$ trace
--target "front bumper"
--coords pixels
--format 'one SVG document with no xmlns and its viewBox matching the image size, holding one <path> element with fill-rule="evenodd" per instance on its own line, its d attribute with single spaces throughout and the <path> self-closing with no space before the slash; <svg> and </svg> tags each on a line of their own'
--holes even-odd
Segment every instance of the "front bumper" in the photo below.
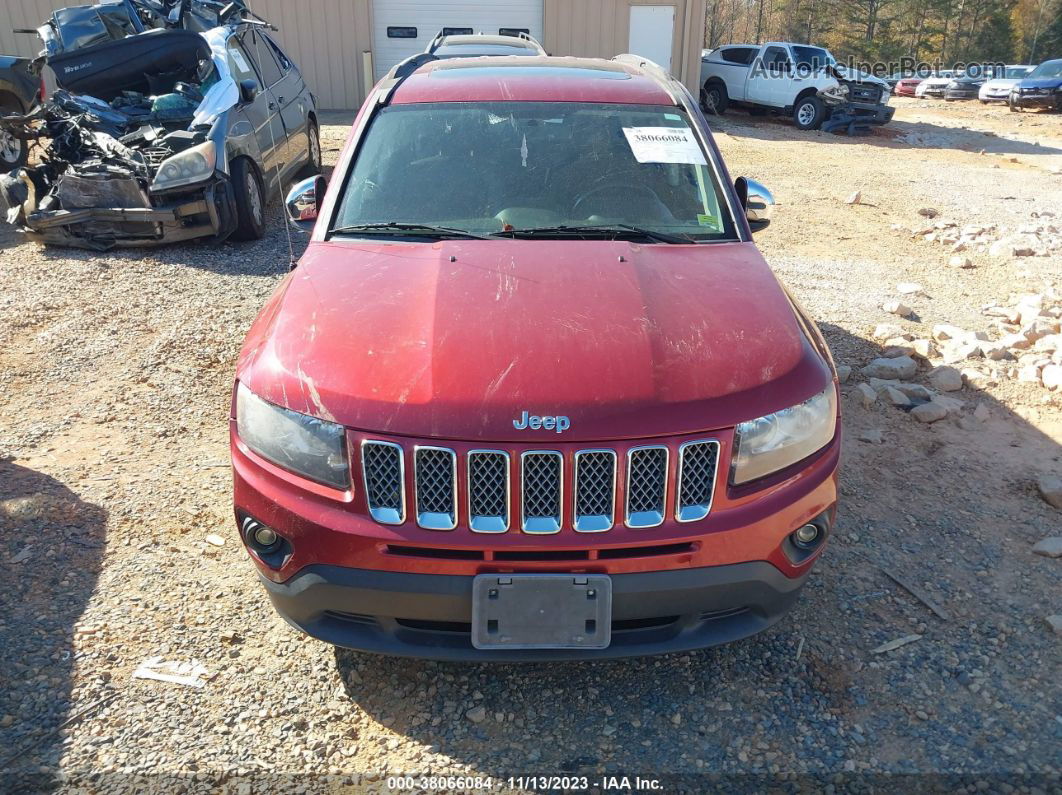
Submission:
<svg viewBox="0 0 1062 795">
<path fill-rule="evenodd" d="M 958 100 L 970 100 L 978 98 L 979 87 L 975 87 L 971 89 L 946 89 L 944 95 L 945 100 L 951 101 Z"/>
<path fill-rule="evenodd" d="M 220 178 L 191 193 L 182 193 L 177 197 L 150 207 L 98 207 L 29 212 L 25 219 L 25 229 L 29 238 L 41 243 L 84 248 L 101 251 L 119 248 L 158 246 L 205 237 L 224 239 L 235 226 L 235 211 L 231 183 Z"/>
<path fill-rule="evenodd" d="M 690 650 L 735 641 L 757 633 L 779 620 L 796 601 L 808 574 L 789 579 L 770 563 L 759 561 L 715 567 L 613 575 L 612 643 L 605 649 L 555 650 L 480 650 L 471 644 L 472 576 L 400 573 L 317 565 L 304 569 L 285 584 L 261 578 L 276 609 L 290 624 L 312 636 L 335 645 L 376 653 L 455 661 L 545 661 L 620 658 Z"/>
<path fill-rule="evenodd" d="M 1051 108 L 1062 109 L 1062 92 L 1056 92 L 1045 94 L 1021 94 L 1015 93 L 1011 95 L 1010 101 L 1015 107 L 1026 108 Z"/>
<path fill-rule="evenodd" d="M 863 124 L 882 125 L 889 123 L 894 115 L 896 109 L 888 105 L 853 102 L 849 102 L 835 109 L 831 115 L 842 113 L 852 117 L 859 123 Z"/>
</svg>

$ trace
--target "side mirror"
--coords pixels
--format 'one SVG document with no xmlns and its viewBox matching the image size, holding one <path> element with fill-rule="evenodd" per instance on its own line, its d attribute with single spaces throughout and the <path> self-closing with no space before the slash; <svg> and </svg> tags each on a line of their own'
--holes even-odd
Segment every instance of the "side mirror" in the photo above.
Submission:
<svg viewBox="0 0 1062 795">
<path fill-rule="evenodd" d="M 745 211 L 750 230 L 755 233 L 764 229 L 770 224 L 774 203 L 773 196 L 769 190 L 758 182 L 739 176 L 735 181 L 735 188 L 740 202 Z"/>
<path fill-rule="evenodd" d="M 291 224 L 300 231 L 310 233 L 318 217 L 320 204 L 326 189 L 326 181 L 323 176 L 317 175 L 303 180 L 292 186 L 285 198 L 285 207 Z"/>
<path fill-rule="evenodd" d="M 250 104 L 256 99 L 259 93 L 259 87 L 257 82 L 252 79 L 245 79 L 239 83 L 239 88 L 241 101 L 245 104 Z"/>
</svg>

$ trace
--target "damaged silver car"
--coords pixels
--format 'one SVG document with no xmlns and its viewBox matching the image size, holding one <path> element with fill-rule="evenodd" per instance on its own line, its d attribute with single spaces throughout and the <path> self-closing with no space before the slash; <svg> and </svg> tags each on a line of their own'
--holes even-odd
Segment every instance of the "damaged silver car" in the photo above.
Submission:
<svg viewBox="0 0 1062 795">
<path fill-rule="evenodd" d="M 250 240 L 264 236 L 265 207 L 298 172 L 319 173 L 321 151 L 315 102 L 299 71 L 269 35 L 272 26 L 252 14 L 242 3 L 221 4 L 210 0 L 123 0 L 58 10 L 37 32 L 46 45 L 40 57 L 54 70 L 59 88 L 34 112 L 0 118 L 0 125 L 7 133 L 39 148 L 35 162 L 0 178 L 0 191 L 9 206 L 7 220 L 41 242 L 98 249 L 155 245 L 197 238 Z"/>
</svg>

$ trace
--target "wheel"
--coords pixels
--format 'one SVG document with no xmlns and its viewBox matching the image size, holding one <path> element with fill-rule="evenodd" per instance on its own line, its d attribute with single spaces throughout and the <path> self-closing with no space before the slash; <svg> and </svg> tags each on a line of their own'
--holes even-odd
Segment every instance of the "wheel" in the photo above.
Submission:
<svg viewBox="0 0 1062 795">
<path fill-rule="evenodd" d="M 322 173 L 322 152 L 318 126 L 313 120 L 309 120 L 307 128 L 307 148 L 308 156 L 306 165 L 302 168 L 302 173 L 303 177 L 316 175 Z"/>
<path fill-rule="evenodd" d="M 705 85 L 701 93 L 701 99 L 702 109 L 707 113 L 712 113 L 716 115 L 722 115 L 726 110 L 729 104 L 729 100 L 725 85 L 718 81 L 709 81 Z"/>
<path fill-rule="evenodd" d="M 819 129 L 825 117 L 825 107 L 823 102 L 815 96 L 811 95 L 799 99 L 794 107 L 793 116 L 795 124 L 798 129 L 806 130 Z"/>
<path fill-rule="evenodd" d="M 985 100 L 980 100 L 980 103 L 983 105 L 987 105 L 989 101 Z"/>
<path fill-rule="evenodd" d="M 1020 108 L 1016 105 L 1012 98 L 1008 100 L 1008 105 L 1011 112 L 1019 112 Z"/>
<path fill-rule="evenodd" d="M 240 157 L 233 161 L 230 168 L 230 176 L 232 183 L 236 208 L 237 224 L 231 236 L 236 240 L 259 240 L 265 235 L 265 197 L 261 178 L 255 165 L 247 157 Z"/>
<path fill-rule="evenodd" d="M 0 173 L 10 172 L 26 163 L 28 152 L 28 146 L 26 141 L 16 137 L 10 132 L 0 129 Z M 22 114 L 23 110 L 18 103 L 4 97 L 0 102 L 0 115 L 7 114 Z"/>
</svg>

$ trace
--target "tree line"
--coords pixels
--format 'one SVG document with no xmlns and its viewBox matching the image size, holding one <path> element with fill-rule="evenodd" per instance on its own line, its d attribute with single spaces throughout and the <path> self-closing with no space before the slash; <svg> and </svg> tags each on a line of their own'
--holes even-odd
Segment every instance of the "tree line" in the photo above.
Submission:
<svg viewBox="0 0 1062 795">
<path fill-rule="evenodd" d="M 1062 58 L 1062 0 L 708 0 L 705 37 L 707 48 L 729 43 L 761 43 L 767 41 L 794 41 L 827 47 L 838 59 L 897 64 L 902 57 L 949 66 L 957 62 L 1039 63 L 1050 58 Z"/>
</svg>

